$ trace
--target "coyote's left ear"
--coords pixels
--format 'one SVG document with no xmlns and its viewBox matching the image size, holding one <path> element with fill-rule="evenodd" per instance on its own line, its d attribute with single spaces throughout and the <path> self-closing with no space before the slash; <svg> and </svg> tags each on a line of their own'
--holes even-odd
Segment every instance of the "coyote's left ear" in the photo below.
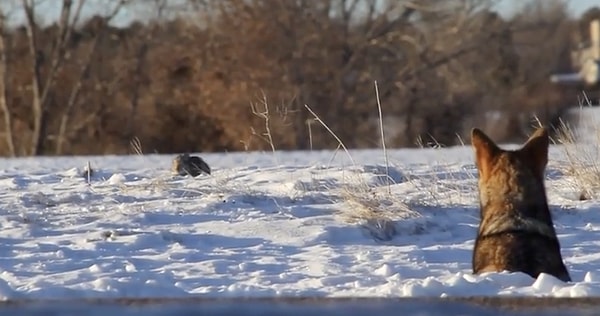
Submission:
<svg viewBox="0 0 600 316">
<path fill-rule="evenodd" d="M 520 150 L 524 162 L 525 160 L 535 172 L 543 177 L 544 170 L 548 162 L 549 138 L 548 132 L 546 128 L 538 128 L 530 137 Z"/>
<path fill-rule="evenodd" d="M 486 174 L 490 168 L 492 162 L 502 151 L 484 132 L 477 128 L 473 128 L 471 132 L 471 142 L 475 152 L 476 163 L 478 168 L 481 173 Z"/>
</svg>

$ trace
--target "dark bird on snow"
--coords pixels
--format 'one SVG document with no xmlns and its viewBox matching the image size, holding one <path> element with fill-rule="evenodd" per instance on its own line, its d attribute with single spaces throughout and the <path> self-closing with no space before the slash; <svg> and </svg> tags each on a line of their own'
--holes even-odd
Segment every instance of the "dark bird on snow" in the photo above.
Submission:
<svg viewBox="0 0 600 316">
<path fill-rule="evenodd" d="M 188 174 L 194 177 L 198 176 L 203 172 L 210 175 L 211 171 L 209 165 L 201 158 L 197 156 L 190 156 L 189 154 L 185 153 L 176 156 L 172 163 L 172 170 L 173 172 L 183 176 Z"/>
</svg>

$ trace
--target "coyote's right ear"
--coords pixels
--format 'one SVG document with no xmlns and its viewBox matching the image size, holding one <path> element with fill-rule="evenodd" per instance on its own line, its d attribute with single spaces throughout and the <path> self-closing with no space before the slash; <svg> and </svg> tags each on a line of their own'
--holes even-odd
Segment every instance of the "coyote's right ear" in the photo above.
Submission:
<svg viewBox="0 0 600 316">
<path fill-rule="evenodd" d="M 523 161 L 539 176 L 543 178 L 545 168 L 548 162 L 548 153 L 550 141 L 547 129 L 543 128 L 538 128 L 530 137 L 519 151 L 523 158 Z"/>
<path fill-rule="evenodd" d="M 490 166 L 491 161 L 501 153 L 502 151 L 484 132 L 477 128 L 473 128 L 471 132 L 471 143 L 474 148 L 476 156 L 476 163 L 478 168 L 482 173 L 486 173 Z"/>
</svg>

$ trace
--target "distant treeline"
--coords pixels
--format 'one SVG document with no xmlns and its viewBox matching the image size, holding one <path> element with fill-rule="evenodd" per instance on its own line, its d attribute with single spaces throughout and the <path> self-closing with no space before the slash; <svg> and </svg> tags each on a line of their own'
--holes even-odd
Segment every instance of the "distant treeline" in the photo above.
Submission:
<svg viewBox="0 0 600 316">
<path fill-rule="evenodd" d="M 159 153 L 285 149 L 334 148 L 339 144 L 321 124 L 325 124 L 350 148 L 373 148 L 381 144 L 375 83 L 378 89 L 388 147 L 405 147 L 432 142 L 450 146 L 468 138 L 468 130 L 477 125 L 498 141 L 512 141 L 529 132 L 535 116 L 548 125 L 556 122 L 567 106 L 576 105 L 582 87 L 553 85 L 548 79 L 553 72 L 571 72 L 570 51 L 579 41 L 588 37 L 588 21 L 600 17 L 600 8 L 589 9 L 578 21 L 569 17 L 564 1 L 529 1 L 521 11 L 507 20 L 490 9 L 488 0 L 406 1 L 356 0 L 251 0 L 206 0 L 181 3 L 167 12 L 169 1 L 152 1 L 144 21 L 118 28 L 109 23 L 126 4 L 107 0 L 107 15 L 77 21 L 78 1 L 63 1 L 61 16 L 54 24 L 42 27 L 35 7 L 23 3 L 26 24 L 8 28 L 3 14 L 0 47 L 0 155 L 129 154 L 131 140 L 138 137 L 145 152 Z M 319 116 L 318 121 L 305 106 Z"/>
</svg>

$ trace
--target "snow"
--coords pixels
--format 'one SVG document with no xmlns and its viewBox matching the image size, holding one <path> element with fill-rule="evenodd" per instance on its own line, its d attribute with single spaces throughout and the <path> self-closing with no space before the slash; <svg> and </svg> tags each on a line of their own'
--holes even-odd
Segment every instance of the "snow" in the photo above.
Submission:
<svg viewBox="0 0 600 316">
<path fill-rule="evenodd" d="M 0 299 L 24 299 L 154 297 L 375 297 L 534 296 L 575 297 L 600 295 L 600 202 L 596 200 L 581 201 L 563 162 L 560 147 L 552 147 L 546 182 L 549 200 L 564 259 L 574 281 L 565 283 L 545 273 L 534 279 L 525 274 L 504 272 L 475 275 L 471 274 L 471 257 L 479 216 L 475 168 L 471 147 L 389 150 L 389 184 L 382 150 L 350 151 L 354 164 L 344 152 L 315 151 L 201 154 L 214 172 L 196 178 L 173 175 L 170 170 L 171 155 L 76 157 L 0 159 Z M 94 171 L 89 183 L 84 168 L 89 161 Z"/>
</svg>

